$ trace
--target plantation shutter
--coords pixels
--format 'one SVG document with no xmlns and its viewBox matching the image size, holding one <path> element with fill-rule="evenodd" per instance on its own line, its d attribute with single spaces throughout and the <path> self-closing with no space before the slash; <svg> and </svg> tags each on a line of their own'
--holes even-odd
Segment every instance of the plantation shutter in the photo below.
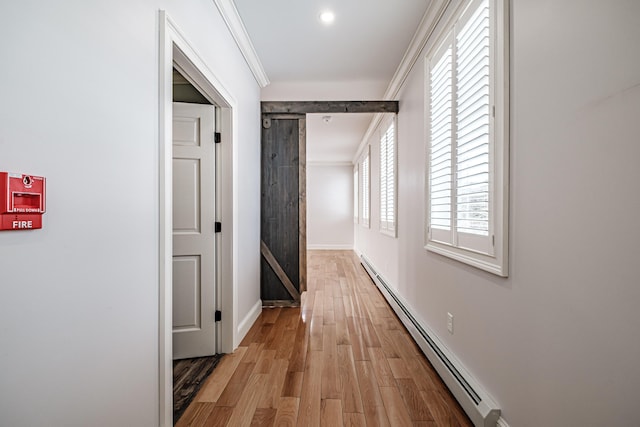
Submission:
<svg viewBox="0 0 640 427">
<path fill-rule="evenodd" d="M 388 159 L 387 158 L 386 133 L 384 133 L 380 140 L 380 229 L 386 229 L 387 225 L 387 174 L 386 172 Z"/>
<path fill-rule="evenodd" d="M 353 181 L 353 203 L 354 223 L 358 224 L 359 214 L 358 210 L 359 208 L 359 202 L 358 204 L 359 193 L 358 189 L 359 187 L 359 183 L 358 164 L 354 164 Z"/>
<path fill-rule="evenodd" d="M 438 38 L 442 41 L 427 53 L 425 65 L 425 109 L 427 126 L 426 189 L 426 249 L 504 277 L 508 276 L 509 121 L 509 0 L 464 0 Z"/>
<path fill-rule="evenodd" d="M 362 220 L 363 225 L 369 226 L 370 210 L 369 212 L 370 206 L 369 198 L 370 196 L 370 180 L 369 157 L 368 152 L 362 163 L 360 172 L 362 176 L 362 210 L 361 214 Z"/>
<path fill-rule="evenodd" d="M 450 36 L 430 62 L 429 80 L 430 94 L 430 119 L 429 182 L 429 211 L 430 239 L 447 243 L 452 243 L 452 184 L 453 176 L 452 153 L 452 131 L 453 127 L 452 118 L 453 88 L 453 48 Z"/>
<path fill-rule="evenodd" d="M 395 126 L 392 120 L 389 126 L 381 138 L 380 145 L 381 168 L 380 175 L 381 182 L 380 185 L 380 227 L 384 230 L 395 231 L 395 136 Z"/>
<path fill-rule="evenodd" d="M 489 252 L 488 240 L 490 219 L 490 143 L 490 17 L 488 0 L 480 0 L 472 3 L 456 25 L 455 55 L 456 59 L 455 71 L 456 79 L 456 132 L 455 163 L 456 179 L 455 183 L 456 201 L 455 215 L 458 246 L 480 251 L 485 253 Z"/>
<path fill-rule="evenodd" d="M 488 0 L 477 0 L 472 2 L 462 15 L 447 38 L 429 61 L 430 130 L 429 163 L 429 239 L 488 254 L 493 250 L 489 242 L 490 227 L 491 181 L 490 149 L 491 125 L 490 60 L 490 17 Z"/>
</svg>

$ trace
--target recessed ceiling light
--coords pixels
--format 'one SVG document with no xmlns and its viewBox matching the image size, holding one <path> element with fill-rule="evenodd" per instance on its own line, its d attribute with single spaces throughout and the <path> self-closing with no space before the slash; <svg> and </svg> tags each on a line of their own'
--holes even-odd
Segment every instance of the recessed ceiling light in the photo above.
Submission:
<svg viewBox="0 0 640 427">
<path fill-rule="evenodd" d="M 331 11 L 323 11 L 319 16 L 321 22 L 326 25 L 329 25 L 333 23 L 335 19 L 335 14 Z"/>
</svg>

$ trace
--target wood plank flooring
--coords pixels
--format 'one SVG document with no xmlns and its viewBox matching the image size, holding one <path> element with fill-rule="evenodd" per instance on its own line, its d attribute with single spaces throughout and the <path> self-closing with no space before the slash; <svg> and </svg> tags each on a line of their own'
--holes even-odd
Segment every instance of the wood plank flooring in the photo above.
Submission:
<svg viewBox="0 0 640 427">
<path fill-rule="evenodd" d="M 235 353 L 224 357 L 179 421 L 176 426 L 355 426 L 468 426 L 472 424 L 369 278 L 352 251 L 308 251 L 308 289 L 299 308 L 265 308 Z"/>
<path fill-rule="evenodd" d="M 215 368 L 224 355 L 215 355 L 213 356 L 187 359 L 177 360 L 173 361 L 173 406 L 174 424 L 179 419 L 198 392 L 204 382 Z"/>
</svg>

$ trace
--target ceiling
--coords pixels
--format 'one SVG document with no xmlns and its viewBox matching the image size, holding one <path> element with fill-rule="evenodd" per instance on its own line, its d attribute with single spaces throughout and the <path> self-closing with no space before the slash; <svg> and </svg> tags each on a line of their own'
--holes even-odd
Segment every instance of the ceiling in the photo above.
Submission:
<svg viewBox="0 0 640 427">
<path fill-rule="evenodd" d="M 428 0 L 234 0 L 239 14 L 271 84 L 263 89 L 262 100 L 380 100 L 400 63 L 429 4 Z M 307 152 L 309 162 L 336 162 L 351 161 L 372 119 L 372 115 L 356 114 L 333 115 L 329 123 L 322 122 L 322 115 L 308 115 Z M 318 16 L 325 10 L 333 10 L 336 20 L 330 25 L 323 25 Z M 360 82 L 370 82 L 366 86 Z"/>
</svg>

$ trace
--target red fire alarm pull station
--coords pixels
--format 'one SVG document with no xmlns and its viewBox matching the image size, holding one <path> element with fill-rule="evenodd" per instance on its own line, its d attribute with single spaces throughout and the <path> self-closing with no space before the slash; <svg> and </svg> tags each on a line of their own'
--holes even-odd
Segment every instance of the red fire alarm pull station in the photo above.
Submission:
<svg viewBox="0 0 640 427">
<path fill-rule="evenodd" d="M 46 210 L 46 180 L 44 177 L 29 175 L 18 173 L 0 172 L 0 230 L 15 230 L 38 229 L 42 228 L 42 215 Z"/>
</svg>

